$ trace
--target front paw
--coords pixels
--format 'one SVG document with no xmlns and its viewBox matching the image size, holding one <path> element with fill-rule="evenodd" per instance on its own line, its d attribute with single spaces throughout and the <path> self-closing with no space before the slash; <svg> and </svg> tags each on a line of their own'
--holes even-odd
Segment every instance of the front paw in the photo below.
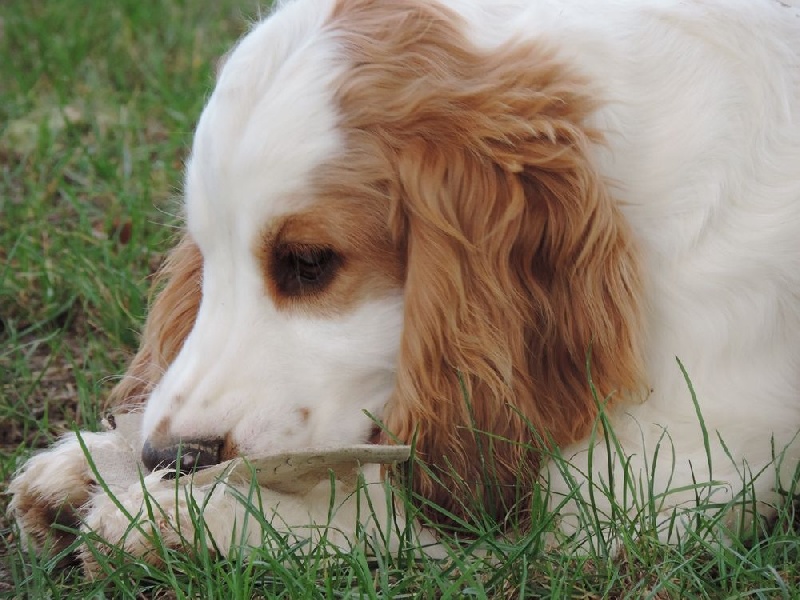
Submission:
<svg viewBox="0 0 800 600">
<path fill-rule="evenodd" d="M 84 539 L 78 553 L 85 572 L 89 577 L 96 577 L 103 574 L 104 565 L 112 564 L 104 558 L 120 552 L 129 557 L 157 566 L 163 564 L 165 551 L 178 550 L 189 555 L 201 552 L 216 553 L 216 544 L 207 528 L 207 519 L 235 517 L 236 511 L 232 510 L 231 499 L 227 496 L 223 485 L 195 487 L 182 485 L 166 477 L 164 470 L 151 473 L 122 491 L 110 495 L 100 490 L 84 506 L 82 530 Z M 232 535 L 226 530 L 225 535 Z"/>
<path fill-rule="evenodd" d="M 76 530 L 83 519 L 82 509 L 97 486 L 95 476 L 76 434 L 67 434 L 51 448 L 34 456 L 27 461 L 9 484 L 8 491 L 11 497 L 9 512 L 16 520 L 24 544 L 38 551 L 59 552 L 71 544 L 76 536 L 68 530 Z M 104 452 L 121 444 L 120 437 L 113 432 L 100 433 L 82 432 L 80 436 L 89 453 Z"/>
</svg>

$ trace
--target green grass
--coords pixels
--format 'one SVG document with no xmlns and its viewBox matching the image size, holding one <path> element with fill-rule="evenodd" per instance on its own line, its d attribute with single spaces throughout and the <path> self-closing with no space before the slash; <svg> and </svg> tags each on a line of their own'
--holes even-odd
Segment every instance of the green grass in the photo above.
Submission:
<svg viewBox="0 0 800 600">
<path fill-rule="evenodd" d="M 260 11 L 254 0 L 203 2 L 184 0 L 98 2 L 83 0 L 13 0 L 0 4 L 0 334 L 0 492 L 22 458 L 74 426 L 95 428 L 103 399 L 133 351 L 147 304 L 148 279 L 173 239 L 184 160 L 194 124 L 212 84 L 214 62 Z M 621 553 L 608 557 L 602 547 L 587 556 L 545 549 L 541 532 L 550 522 L 545 510 L 535 510 L 532 530 L 512 540 L 499 537 L 480 515 L 472 533 L 493 551 L 494 563 L 481 560 L 468 545 L 452 544 L 451 558 L 443 562 L 399 556 L 367 557 L 361 550 L 342 554 L 329 547 L 296 555 L 289 541 L 279 543 L 280 551 L 255 550 L 250 556 L 217 560 L 201 548 L 194 557 L 167 551 L 163 568 L 154 569 L 118 554 L 104 560 L 105 577 L 89 582 L 76 567 L 58 568 L 54 560 L 30 555 L 19 548 L 11 522 L 0 516 L 0 596 L 26 598 L 273 598 L 406 597 L 441 598 L 522 597 L 791 598 L 800 596 L 799 545 L 792 509 L 787 506 L 770 532 L 758 542 L 722 548 L 697 536 L 677 546 L 663 546 L 649 538 L 629 535 L 636 523 L 620 523 Z M 4 514 L 7 498 L 0 496 L 0 515 Z"/>
</svg>

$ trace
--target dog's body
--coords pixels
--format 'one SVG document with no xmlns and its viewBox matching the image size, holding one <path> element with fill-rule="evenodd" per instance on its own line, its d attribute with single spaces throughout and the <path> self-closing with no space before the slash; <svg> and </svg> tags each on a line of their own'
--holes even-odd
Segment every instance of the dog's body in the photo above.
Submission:
<svg viewBox="0 0 800 600">
<path fill-rule="evenodd" d="M 442 0 L 434 1 L 298 0 L 255 27 L 228 56 L 198 127 L 186 181 L 187 233 L 165 269 L 166 285 L 152 308 L 139 353 L 114 397 L 123 404 L 145 397 L 145 461 L 152 467 L 173 458 L 178 441 L 195 443 L 197 467 L 241 454 L 391 440 L 411 443 L 432 472 L 416 468 L 411 482 L 417 493 L 461 517 L 475 499 L 501 520 L 544 474 L 567 532 L 583 528 L 568 495 L 626 457 L 634 480 L 651 479 L 657 512 L 666 516 L 697 497 L 693 482 L 718 481 L 712 501 L 730 501 L 756 473 L 753 489 L 763 500 L 776 486 L 775 454 L 786 474 L 797 466 L 800 420 L 800 20 L 797 9 L 771 0 L 620 1 L 564 0 Z M 47 478 L 31 464 L 11 486 L 22 526 L 40 538 L 46 530 L 29 507 L 88 495 L 36 487 Z M 611 461 L 603 435 L 593 436 L 601 403 L 616 437 Z M 49 460 L 85 462 L 76 442 L 55 449 Z M 574 465 L 567 471 L 541 453 L 555 446 Z M 625 477 L 616 477 L 611 490 L 624 497 Z M 676 358 L 685 366 L 697 403 Z"/>
</svg>

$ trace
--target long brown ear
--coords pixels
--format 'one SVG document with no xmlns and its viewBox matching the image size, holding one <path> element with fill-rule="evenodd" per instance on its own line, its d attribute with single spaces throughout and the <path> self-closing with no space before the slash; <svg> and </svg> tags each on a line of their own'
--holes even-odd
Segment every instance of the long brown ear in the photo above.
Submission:
<svg viewBox="0 0 800 600">
<path fill-rule="evenodd" d="M 343 1 L 342 19 L 348 21 L 345 43 L 354 67 L 339 91 L 345 123 L 356 145 L 368 137 L 376 147 L 393 173 L 384 183 L 393 204 L 391 226 L 407 257 L 405 323 L 395 395 L 386 412 L 386 428 L 405 442 L 416 440 L 417 452 L 430 470 L 413 470 L 414 491 L 457 516 L 467 516 L 473 499 L 501 519 L 536 478 L 543 445 L 564 445 L 586 436 L 598 412 L 589 381 L 586 357 L 591 356 L 591 375 L 600 396 L 616 398 L 641 388 L 639 270 L 632 235 L 587 152 L 600 137 L 585 124 L 596 106 L 590 87 L 545 44 L 515 44 L 488 52 L 475 49 L 459 31 L 457 15 L 413 0 L 400 0 L 388 7 L 358 0 Z"/>
<path fill-rule="evenodd" d="M 151 391 L 160 380 L 167 367 L 177 355 L 194 324 L 201 299 L 202 257 L 195 243 L 187 234 L 172 250 L 155 278 L 154 289 L 160 289 L 149 311 L 142 335 L 140 346 L 121 381 L 113 389 L 107 402 L 111 407 L 122 406 L 126 408 L 145 402 Z"/>
<path fill-rule="evenodd" d="M 503 516 L 537 473 L 537 455 L 529 450 L 541 442 L 564 445 L 586 436 L 598 412 L 590 387 L 587 356 L 599 397 L 624 395 L 640 386 L 639 321 L 639 271 L 631 236 L 603 181 L 586 156 L 590 136 L 582 124 L 591 105 L 556 65 L 540 66 L 535 77 L 530 73 L 509 85 L 513 73 L 501 68 L 496 87 L 458 95 L 457 102 L 441 108 L 436 127 L 459 127 L 459 135 L 421 135 L 407 144 L 397 159 L 407 258 L 405 329 L 399 364 L 396 398 L 388 413 L 387 428 L 406 441 L 416 436 L 417 451 L 428 464 L 440 467 L 432 473 L 415 471 L 415 488 L 427 498 L 459 516 L 469 509 L 453 490 L 478 490 L 478 501 Z"/>
</svg>

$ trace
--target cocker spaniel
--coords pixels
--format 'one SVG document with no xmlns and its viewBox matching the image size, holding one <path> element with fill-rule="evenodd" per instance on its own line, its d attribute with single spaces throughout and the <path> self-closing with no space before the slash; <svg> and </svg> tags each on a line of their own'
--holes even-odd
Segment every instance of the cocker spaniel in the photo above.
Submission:
<svg viewBox="0 0 800 600">
<path fill-rule="evenodd" d="M 411 487 L 424 523 L 468 519 L 475 505 L 503 523 L 542 484 L 566 534 L 585 531 L 576 496 L 597 485 L 607 492 L 593 499 L 602 514 L 631 481 L 643 481 L 660 519 L 697 500 L 697 482 L 716 482 L 707 500 L 725 504 L 747 489 L 767 504 L 792 478 L 800 453 L 800 27 L 797 8 L 772 0 L 299 0 L 284 3 L 243 38 L 220 65 L 216 86 L 198 123 L 185 180 L 185 233 L 165 264 L 136 357 L 112 397 L 121 406 L 143 401 L 142 460 L 150 469 L 173 462 L 182 446 L 184 469 L 211 465 L 235 456 L 356 444 L 413 444 L 418 461 L 410 470 L 364 468 L 367 482 L 402 481 Z M 148 545 L 131 533 L 115 504 L 95 485 L 79 440 L 72 435 L 25 465 L 11 484 L 13 513 L 32 543 L 43 544 L 57 521 L 81 524 L 144 556 Z M 299 528 L 330 518 L 330 482 L 297 502 L 268 489 L 262 505 L 276 522 Z M 206 521 L 219 542 L 227 542 L 243 514 L 239 501 L 217 487 L 193 490 L 207 504 Z M 161 531 L 186 518 L 182 498 L 144 478 L 167 508 Z M 346 544 L 359 517 L 342 504 L 339 543 Z M 84 434 L 89 452 L 115 443 L 112 433 Z M 130 490 L 118 500 L 136 515 L 143 490 Z"/>
</svg>

